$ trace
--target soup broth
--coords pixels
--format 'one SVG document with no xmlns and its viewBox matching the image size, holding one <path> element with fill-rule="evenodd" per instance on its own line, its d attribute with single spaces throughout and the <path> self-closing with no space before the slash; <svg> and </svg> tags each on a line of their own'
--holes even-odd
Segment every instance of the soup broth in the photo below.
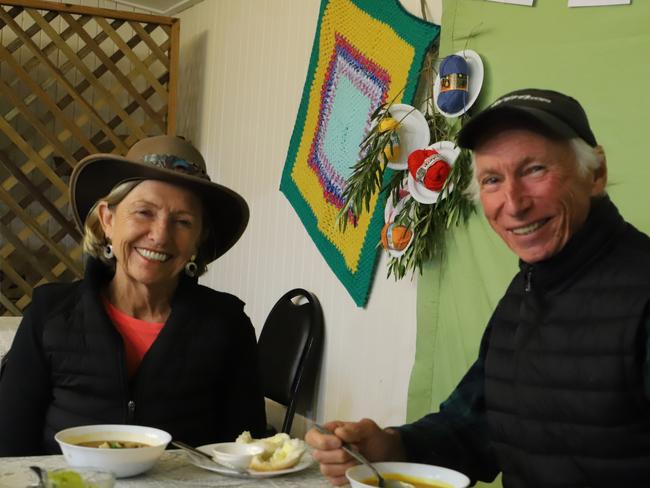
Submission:
<svg viewBox="0 0 650 488">
<path fill-rule="evenodd" d="M 144 443 L 127 441 L 115 440 L 99 440 L 95 441 L 80 442 L 76 444 L 84 447 L 90 447 L 106 449 L 114 449 L 135 448 L 152 447 L 149 445 Z"/>
<path fill-rule="evenodd" d="M 414 486 L 414 488 L 453 488 L 453 486 L 447 483 L 439 481 L 435 481 L 403 475 L 396 473 L 387 473 L 382 475 L 383 478 L 389 480 L 394 480 L 408 483 Z M 372 486 L 378 486 L 377 478 L 373 476 L 361 481 L 363 483 Z"/>
</svg>

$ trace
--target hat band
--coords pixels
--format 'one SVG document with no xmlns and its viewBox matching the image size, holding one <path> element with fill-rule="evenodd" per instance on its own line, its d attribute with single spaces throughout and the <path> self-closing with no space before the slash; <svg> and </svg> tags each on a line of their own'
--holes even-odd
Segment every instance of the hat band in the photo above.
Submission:
<svg viewBox="0 0 650 488">
<path fill-rule="evenodd" d="M 442 93 L 453 90 L 457 90 L 468 91 L 468 75 L 461 73 L 451 73 L 441 77 L 440 82 L 440 93 Z"/>
<path fill-rule="evenodd" d="M 152 153 L 143 156 L 143 162 L 152 166 L 158 167 L 182 173 L 188 175 L 198 177 L 210 181 L 210 179 L 205 170 L 195 163 L 171 154 L 160 154 Z"/>
<path fill-rule="evenodd" d="M 424 160 L 422 164 L 416 171 L 415 180 L 423 184 L 428 169 L 435 164 L 440 161 L 445 161 L 439 154 L 433 154 Z"/>
</svg>

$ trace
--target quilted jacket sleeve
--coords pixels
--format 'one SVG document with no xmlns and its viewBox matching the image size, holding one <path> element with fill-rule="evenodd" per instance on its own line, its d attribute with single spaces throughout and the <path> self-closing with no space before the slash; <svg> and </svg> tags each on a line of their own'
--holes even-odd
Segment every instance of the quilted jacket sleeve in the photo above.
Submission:
<svg viewBox="0 0 650 488">
<path fill-rule="evenodd" d="M 231 364 L 238 366 L 231 371 L 231 376 L 228 387 L 226 414 L 231 431 L 230 438 L 234 439 L 245 430 L 250 430 L 254 437 L 263 437 L 266 427 L 266 420 L 264 399 L 260 379 L 257 346 L 254 328 L 248 316 L 242 310 L 238 315 L 237 326 L 233 328 L 235 336 L 234 344 L 238 346 L 231 349 Z"/>
<path fill-rule="evenodd" d="M 0 456 L 38 455 L 44 453 L 42 441 L 45 412 L 50 400 L 51 391 L 49 369 L 43 353 L 40 335 L 43 325 L 37 293 L 34 300 L 27 310 L 18 328 L 10 350 L 7 355 L 7 361 L 0 382 Z"/>
</svg>

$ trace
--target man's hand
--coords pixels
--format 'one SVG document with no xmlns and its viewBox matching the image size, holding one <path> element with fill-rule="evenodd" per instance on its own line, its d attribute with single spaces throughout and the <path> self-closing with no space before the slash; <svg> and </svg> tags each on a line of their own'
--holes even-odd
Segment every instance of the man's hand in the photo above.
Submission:
<svg viewBox="0 0 650 488">
<path fill-rule="evenodd" d="M 363 419 L 358 422 L 350 422 L 334 421 L 323 425 L 335 435 L 322 434 L 313 428 L 306 434 L 305 439 L 308 444 L 314 448 L 313 457 L 320 465 L 321 472 L 333 484 L 339 486 L 348 482 L 345 476 L 345 471 L 358 463 L 350 455 L 341 449 L 342 440 L 352 445 L 371 462 L 385 461 L 399 461 L 405 459 L 405 454 L 398 431 L 389 429 L 383 430 L 371 419 Z"/>
</svg>

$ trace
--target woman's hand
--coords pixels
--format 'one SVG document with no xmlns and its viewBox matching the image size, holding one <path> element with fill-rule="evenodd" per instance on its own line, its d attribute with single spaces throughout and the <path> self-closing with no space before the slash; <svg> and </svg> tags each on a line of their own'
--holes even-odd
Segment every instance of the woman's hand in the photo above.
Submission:
<svg viewBox="0 0 650 488">
<path fill-rule="evenodd" d="M 321 472 L 333 484 L 339 486 L 348 482 L 345 476 L 345 471 L 358 463 L 350 455 L 341 449 L 342 441 L 352 444 L 356 449 L 370 461 L 374 462 L 391 460 L 396 461 L 405 460 L 405 454 L 399 433 L 391 429 L 381 429 L 373 420 L 363 419 L 358 422 L 350 422 L 334 421 L 323 425 L 335 435 L 322 434 L 313 428 L 305 436 L 306 442 L 314 449 L 313 456 L 316 461 L 320 463 Z"/>
</svg>

